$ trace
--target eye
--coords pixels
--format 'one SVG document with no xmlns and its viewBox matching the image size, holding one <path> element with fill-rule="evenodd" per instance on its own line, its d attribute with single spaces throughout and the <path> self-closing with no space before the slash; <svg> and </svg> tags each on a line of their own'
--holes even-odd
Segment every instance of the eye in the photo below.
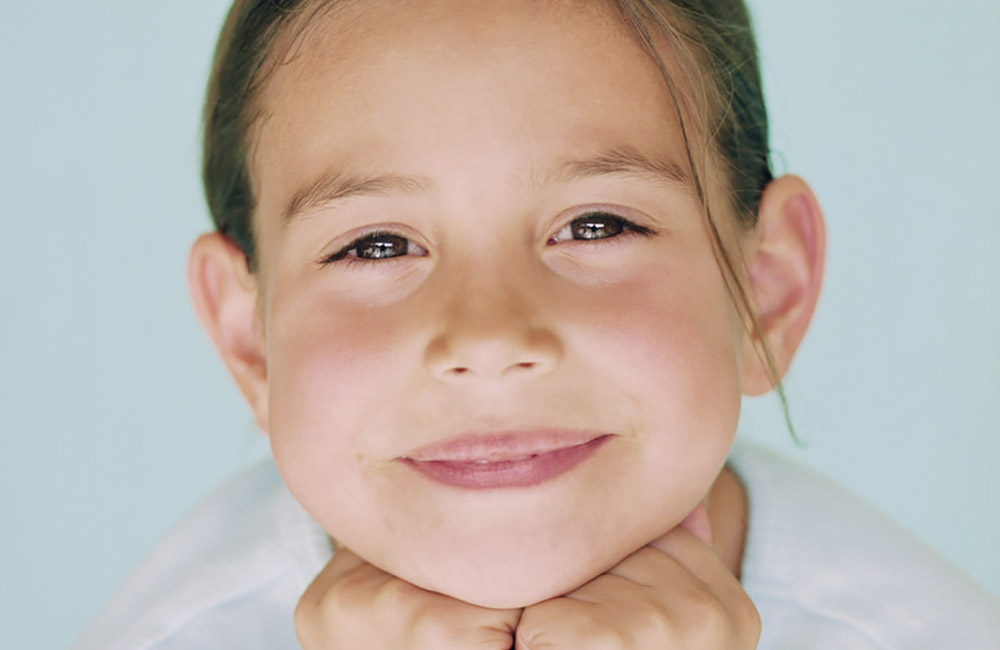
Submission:
<svg viewBox="0 0 1000 650">
<path fill-rule="evenodd" d="M 595 211 L 581 216 L 574 219 L 561 228 L 547 243 L 551 245 L 571 240 L 598 240 L 616 237 L 628 232 L 644 235 L 653 234 L 651 230 L 633 223 L 626 219 L 607 212 Z"/>
<path fill-rule="evenodd" d="M 400 257 L 408 255 L 423 256 L 427 254 L 425 250 L 405 237 L 394 233 L 386 232 L 373 232 L 354 240 L 346 246 L 335 253 L 325 258 L 320 263 L 324 265 L 343 260 L 372 262 Z"/>
</svg>

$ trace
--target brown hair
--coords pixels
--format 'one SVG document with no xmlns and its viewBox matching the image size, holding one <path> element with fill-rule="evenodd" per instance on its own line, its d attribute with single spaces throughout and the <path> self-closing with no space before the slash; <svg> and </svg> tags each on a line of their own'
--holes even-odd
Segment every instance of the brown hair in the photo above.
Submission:
<svg viewBox="0 0 1000 650">
<path fill-rule="evenodd" d="M 746 267 L 739 249 L 731 250 L 720 234 L 699 169 L 703 170 L 710 160 L 723 164 L 730 201 L 728 207 L 737 223 L 746 229 L 756 225 L 759 206 L 764 189 L 773 178 L 770 162 L 768 120 L 761 78 L 758 52 L 748 9 L 742 0 L 614 0 L 625 22 L 656 64 L 672 98 L 683 135 L 694 184 L 714 240 L 714 250 L 732 299 L 754 344 L 754 349 L 765 368 L 778 396 L 789 433 L 799 443 L 777 366 L 763 333 L 741 272 Z M 686 89 L 700 95 L 700 100 L 684 111 L 685 100 L 656 47 L 657 35 L 665 40 L 671 52 L 681 59 Z M 697 161 L 688 126 L 694 120 L 704 145 Z M 649 25 L 657 27 L 658 34 L 650 34 Z"/>
<path fill-rule="evenodd" d="M 742 0 L 612 0 L 621 17 L 658 66 L 673 99 L 684 137 L 696 190 L 715 240 L 716 253 L 731 295 L 776 386 L 790 428 L 787 405 L 773 359 L 762 336 L 751 299 L 742 280 L 740 250 L 729 250 L 721 237 L 699 170 L 711 160 L 722 164 L 731 199 L 726 209 L 743 228 L 755 226 L 761 194 L 772 177 L 769 161 L 768 124 L 755 40 L 748 11 Z M 249 269 L 255 269 L 255 244 L 252 222 L 255 200 L 249 167 L 252 127 L 257 117 L 256 100 L 260 87 L 285 55 L 274 56 L 275 41 L 292 25 L 306 25 L 314 14 L 338 4 L 333 0 L 236 0 L 231 8 L 217 44 L 205 105 L 203 178 L 208 205 L 217 230 L 235 242 L 245 254 Z M 671 76 L 654 43 L 665 42 L 671 53 L 679 56 L 683 85 Z M 693 133 L 701 134 L 701 151 L 691 148 Z M 694 92 L 695 99 L 678 91 L 679 86 Z"/>
</svg>

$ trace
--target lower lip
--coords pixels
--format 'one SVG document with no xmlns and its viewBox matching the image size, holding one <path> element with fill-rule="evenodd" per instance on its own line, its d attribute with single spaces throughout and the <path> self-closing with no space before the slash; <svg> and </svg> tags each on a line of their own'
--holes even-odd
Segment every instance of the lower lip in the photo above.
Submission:
<svg viewBox="0 0 1000 650">
<path fill-rule="evenodd" d="M 504 488 L 522 488 L 541 484 L 568 472 L 585 461 L 597 451 L 611 436 L 602 436 L 583 444 L 558 449 L 524 458 L 486 462 L 445 460 L 422 460 L 404 459 L 405 463 L 431 480 L 447 485 L 467 489 L 480 490 Z"/>
</svg>

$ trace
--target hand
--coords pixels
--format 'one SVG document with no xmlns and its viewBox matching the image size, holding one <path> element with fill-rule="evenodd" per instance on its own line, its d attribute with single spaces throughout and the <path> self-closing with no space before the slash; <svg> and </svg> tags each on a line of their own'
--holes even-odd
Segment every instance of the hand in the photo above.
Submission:
<svg viewBox="0 0 1000 650">
<path fill-rule="evenodd" d="M 424 590 L 372 566 L 347 549 L 340 549 L 312 583 L 301 598 L 295 611 L 295 629 L 303 650 L 509 650 L 513 643 L 515 630 L 521 610 L 498 610 L 482 608 L 436 593 Z"/>
<path fill-rule="evenodd" d="M 516 630 L 516 650 L 559 650 L 616 649 L 751 650 L 756 647 L 760 631 L 759 617 L 753 604 L 735 577 L 710 547 L 711 535 L 707 514 L 700 505 L 680 526 L 628 557 L 609 571 L 565 596 L 546 601 L 524 609 Z"/>
</svg>

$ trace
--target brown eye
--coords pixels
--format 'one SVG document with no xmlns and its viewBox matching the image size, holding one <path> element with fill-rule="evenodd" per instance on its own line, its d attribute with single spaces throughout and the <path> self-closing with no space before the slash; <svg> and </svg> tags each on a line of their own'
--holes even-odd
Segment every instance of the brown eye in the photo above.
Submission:
<svg viewBox="0 0 1000 650">
<path fill-rule="evenodd" d="M 406 254 L 408 249 L 408 240 L 401 236 L 389 234 L 375 234 L 354 242 L 348 252 L 353 251 L 357 257 L 371 260 L 392 258 Z"/>
<path fill-rule="evenodd" d="M 625 228 L 624 220 L 616 216 L 604 213 L 593 213 L 573 220 L 570 225 L 572 240 L 586 240 L 603 239 L 621 234 Z"/>
<path fill-rule="evenodd" d="M 654 234 L 651 229 L 638 225 L 626 219 L 607 212 L 595 211 L 576 218 L 562 227 L 559 231 L 547 241 L 548 245 L 554 245 L 569 241 L 589 241 L 609 239 L 629 234 L 635 234 L 647 236 Z"/>
<path fill-rule="evenodd" d="M 321 264 L 325 265 L 342 260 L 347 261 L 374 261 L 390 259 L 410 255 L 425 256 L 427 252 L 405 237 L 393 233 L 375 232 L 364 236 L 355 240 L 334 254 L 322 260 Z"/>
</svg>

